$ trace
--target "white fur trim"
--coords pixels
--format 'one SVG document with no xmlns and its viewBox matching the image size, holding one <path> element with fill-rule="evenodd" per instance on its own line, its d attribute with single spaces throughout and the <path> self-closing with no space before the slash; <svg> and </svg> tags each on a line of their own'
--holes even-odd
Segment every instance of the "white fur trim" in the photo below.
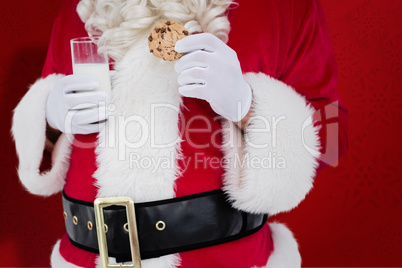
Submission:
<svg viewBox="0 0 402 268">
<path fill-rule="evenodd" d="M 179 255 L 177 254 L 171 254 L 173 255 L 168 255 L 157 258 L 150 259 L 141 261 L 141 267 L 144 268 L 154 268 L 158 267 L 163 268 L 174 268 L 179 266 L 181 261 Z M 99 255 L 96 259 L 96 266 L 97 268 L 101 268 L 100 259 Z M 117 264 L 114 258 L 109 258 L 109 263 L 112 264 Z"/>
<path fill-rule="evenodd" d="M 180 264 L 180 259 L 179 254 L 172 254 L 157 258 L 145 260 L 141 261 L 142 268 L 153 268 L 157 267 L 164 268 L 177 268 Z M 60 240 L 58 240 L 54 247 L 52 251 L 51 258 L 51 267 L 56 268 L 76 268 L 81 267 L 68 262 L 61 256 L 59 248 L 60 248 Z M 100 259 L 98 255 L 95 260 L 95 265 L 97 268 L 101 268 Z M 114 258 L 109 258 L 109 264 L 117 264 Z"/>
<path fill-rule="evenodd" d="M 22 99 L 14 111 L 12 131 L 16 146 L 16 150 L 19 158 L 19 164 L 18 173 L 21 181 L 25 188 L 33 194 L 47 196 L 51 195 L 60 191 L 64 185 L 65 175 L 69 166 L 70 144 L 68 140 L 63 136 L 59 138 L 58 143 L 52 155 L 53 163 L 51 170 L 44 173 L 40 174 L 39 170 L 45 146 L 46 134 L 46 125 L 45 106 L 47 97 L 57 80 L 63 76 L 54 74 L 42 79 L 37 80 Z"/>
<path fill-rule="evenodd" d="M 269 223 L 270 228 L 272 233 L 272 237 L 274 246 L 274 250 L 270 256 L 267 263 L 266 268 L 301 268 L 301 257 L 298 249 L 298 245 L 290 230 L 286 226 L 282 224 L 276 223 Z"/>
<path fill-rule="evenodd" d="M 281 82 L 261 73 L 249 73 L 243 76 L 253 89 L 253 112 L 244 136 L 232 122 L 223 123 L 223 147 L 227 161 L 224 179 L 224 189 L 229 195 L 234 207 L 248 212 L 273 214 L 290 210 L 299 204 L 312 187 L 317 165 L 317 161 L 319 146 L 318 128 L 311 125 L 311 116 L 314 111 L 307 103 L 305 99 L 293 89 Z M 305 144 L 314 149 L 312 153 L 305 148 Z"/>
<path fill-rule="evenodd" d="M 94 175 L 98 188 L 98 197 L 122 196 L 131 196 L 135 202 L 144 202 L 171 198 L 175 197 L 174 184 L 180 172 L 177 168 L 176 161 L 180 152 L 180 140 L 178 125 L 180 107 L 182 99 L 178 91 L 177 76 L 174 67 L 174 62 L 167 62 L 153 56 L 149 51 L 147 43 L 148 33 L 144 38 L 144 42 L 132 48 L 116 66 L 112 84 L 112 92 L 111 103 L 113 108 L 104 128 L 99 134 L 99 144 L 96 149 L 98 168 Z M 173 268 L 179 265 L 180 261 L 179 255 L 167 255 L 162 257 L 143 261 L 143 267 Z"/>
<path fill-rule="evenodd" d="M 60 240 L 58 240 L 53 249 L 51 256 L 51 267 L 56 268 L 76 268 L 80 267 L 73 264 L 66 261 L 61 255 L 59 250 L 60 244 Z"/>
</svg>

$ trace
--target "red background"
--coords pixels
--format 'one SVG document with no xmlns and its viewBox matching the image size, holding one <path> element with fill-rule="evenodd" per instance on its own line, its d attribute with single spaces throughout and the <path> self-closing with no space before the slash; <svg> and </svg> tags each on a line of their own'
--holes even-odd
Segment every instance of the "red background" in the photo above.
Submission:
<svg viewBox="0 0 402 268">
<path fill-rule="evenodd" d="M 402 266 L 402 235 L 401 231 L 402 213 L 402 184 L 400 179 L 402 174 L 401 133 L 401 80 L 402 2 L 398 0 L 321 0 L 326 15 L 330 33 L 339 68 L 339 91 L 349 111 L 349 151 L 341 160 L 338 167 L 325 169 L 317 178 L 314 189 L 296 210 L 274 217 L 279 221 L 286 223 L 294 233 L 299 242 L 304 266 L 334 267 L 339 266 L 365 267 Z M 0 76 L 0 113 L 2 126 L 1 137 L 4 142 L 1 147 L 0 212 L 0 267 L 38 267 L 49 266 L 49 258 L 52 246 L 64 231 L 60 197 L 43 198 L 31 195 L 22 188 L 16 175 L 17 158 L 10 132 L 12 110 L 26 91 L 29 84 L 39 77 L 45 57 L 52 24 L 63 0 L 37 0 L 33 1 L 2 1 L 0 16 L 1 27 Z"/>
</svg>

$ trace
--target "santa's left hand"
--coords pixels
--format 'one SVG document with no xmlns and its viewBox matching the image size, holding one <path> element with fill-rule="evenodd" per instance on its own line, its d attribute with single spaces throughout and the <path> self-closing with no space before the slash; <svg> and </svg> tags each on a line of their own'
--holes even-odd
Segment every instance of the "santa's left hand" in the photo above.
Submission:
<svg viewBox="0 0 402 268">
<path fill-rule="evenodd" d="M 202 99 L 208 101 L 215 112 L 235 122 L 239 121 L 246 116 L 250 108 L 252 99 L 252 92 L 250 86 L 244 79 L 238 58 L 236 52 L 219 39 L 213 35 L 208 33 L 201 33 L 188 36 L 178 41 L 175 46 L 175 51 L 187 54 L 180 58 L 175 65 L 175 69 L 178 73 L 179 93 L 184 96 Z"/>
</svg>

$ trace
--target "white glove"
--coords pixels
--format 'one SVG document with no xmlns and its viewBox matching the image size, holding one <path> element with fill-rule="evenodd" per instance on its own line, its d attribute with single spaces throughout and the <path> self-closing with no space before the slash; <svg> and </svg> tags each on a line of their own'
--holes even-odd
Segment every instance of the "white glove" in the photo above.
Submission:
<svg viewBox="0 0 402 268">
<path fill-rule="evenodd" d="M 251 106 L 252 96 L 251 88 L 244 79 L 238 58 L 236 52 L 215 36 L 208 33 L 201 33 L 188 36 L 178 41 L 175 46 L 175 51 L 187 54 L 180 58 L 175 65 L 175 69 L 178 73 L 179 93 L 184 96 L 202 99 L 208 101 L 215 112 L 235 122 L 239 121 L 246 116 Z"/>
<path fill-rule="evenodd" d="M 87 134 L 99 132 L 104 126 L 108 113 L 106 106 L 108 96 L 106 92 L 96 91 L 100 81 L 95 77 L 86 75 L 79 75 L 75 74 L 64 77 L 58 80 L 47 98 L 46 107 L 46 117 L 48 122 L 51 127 L 59 130 L 64 133 L 81 134 Z"/>
</svg>

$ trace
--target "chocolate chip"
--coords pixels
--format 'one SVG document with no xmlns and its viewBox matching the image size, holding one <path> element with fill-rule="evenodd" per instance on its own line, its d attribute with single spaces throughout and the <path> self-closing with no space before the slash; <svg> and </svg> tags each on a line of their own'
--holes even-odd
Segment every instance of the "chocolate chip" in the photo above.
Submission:
<svg viewBox="0 0 402 268">
<path fill-rule="evenodd" d="M 166 21 L 166 25 L 171 25 L 171 22 L 170 21 Z"/>
<path fill-rule="evenodd" d="M 155 32 L 158 33 L 160 33 L 158 32 L 162 29 L 158 28 L 155 28 Z"/>
<path fill-rule="evenodd" d="M 152 36 L 150 35 L 148 39 L 149 42 L 152 42 L 153 40 Z"/>
<path fill-rule="evenodd" d="M 170 33 L 171 32 L 171 28 L 169 27 L 167 27 L 167 29 Z"/>
<path fill-rule="evenodd" d="M 162 34 L 161 37 L 161 39 L 164 39 L 164 34 Z"/>
<path fill-rule="evenodd" d="M 158 47 L 157 49 L 160 53 L 162 50 L 162 49 Z"/>
<path fill-rule="evenodd" d="M 150 53 L 153 53 L 153 49 L 150 49 Z"/>
<path fill-rule="evenodd" d="M 166 28 L 164 27 L 161 28 L 161 33 L 165 33 L 166 32 Z"/>
<path fill-rule="evenodd" d="M 183 30 L 182 33 L 185 35 L 189 35 L 189 32 L 187 30 Z"/>
</svg>

